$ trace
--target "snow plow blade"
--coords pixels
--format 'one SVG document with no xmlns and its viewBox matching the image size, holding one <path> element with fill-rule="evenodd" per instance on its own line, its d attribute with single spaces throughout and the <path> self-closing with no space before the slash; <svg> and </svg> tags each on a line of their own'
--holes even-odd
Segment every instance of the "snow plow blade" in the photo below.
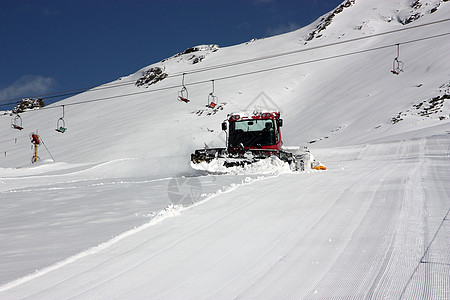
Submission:
<svg viewBox="0 0 450 300">
<path fill-rule="evenodd" d="M 225 152 L 226 154 L 226 149 L 224 148 L 206 148 L 208 149 L 203 149 L 195 150 L 195 152 L 191 154 L 191 162 L 195 164 L 198 164 L 204 162 L 209 163 L 213 160 L 219 157 L 224 157 Z"/>
<path fill-rule="evenodd" d="M 248 149 L 240 151 L 233 151 L 233 153 L 228 152 L 228 150 L 224 148 L 214 148 L 210 149 L 200 149 L 195 151 L 191 156 L 191 162 L 194 164 L 206 163 L 210 163 L 215 160 L 224 159 L 223 166 L 227 167 L 243 166 L 247 164 L 251 164 L 256 162 L 262 159 L 266 159 L 270 157 L 276 157 L 285 162 L 291 165 L 291 164 L 295 163 L 295 159 L 292 153 L 281 151 L 269 149 Z"/>
</svg>

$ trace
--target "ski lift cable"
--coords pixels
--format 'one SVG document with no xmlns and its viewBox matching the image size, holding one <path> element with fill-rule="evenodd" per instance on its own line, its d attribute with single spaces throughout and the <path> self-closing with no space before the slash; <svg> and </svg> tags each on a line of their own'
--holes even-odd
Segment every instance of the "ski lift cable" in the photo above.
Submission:
<svg viewBox="0 0 450 300">
<path fill-rule="evenodd" d="M 450 21 L 450 18 L 432 22 L 408 27 L 372 35 L 328 44 L 297 50 L 260 57 L 219 65 L 199 69 L 188 72 L 191 73 L 195 73 L 207 71 L 226 67 L 268 59 L 302 52 L 314 50 L 321 48 L 328 47 L 360 40 L 384 35 L 417 28 L 444 22 Z M 46 97 L 46 99 L 60 97 L 70 96 L 78 94 L 81 92 L 92 92 L 105 89 L 118 87 L 126 85 L 135 84 L 134 80 L 117 83 L 105 84 L 101 86 L 77 89 L 54 93 L 33 96 L 33 98 L 40 97 Z M 21 98 L 11 98 L 13 99 L 0 100 L 0 103 L 10 101 L 21 100 Z M 175 73 L 170 76 L 180 76 L 188 73 L 184 72 L 182 73 Z M 8 103 L 6 104 L 0 104 L 2 106 L 11 105 L 16 103 Z"/>
<path fill-rule="evenodd" d="M 391 47 L 398 45 L 396 44 L 392 45 L 388 45 L 362 50 L 331 56 L 308 61 L 300 62 L 292 64 L 264 69 L 233 75 L 217 78 L 214 80 L 222 80 L 264 72 L 295 66 L 311 63 L 332 59 L 373 51 L 379 50 Z M 99 101 L 103 101 L 113 99 L 130 96 L 166 90 L 177 88 L 179 88 L 179 85 L 165 87 L 132 93 L 124 94 L 93 99 L 71 103 L 65 104 L 67 106 L 85 104 Z M 403 42 L 398 44 L 405 44 L 446 36 L 450 34 L 450 32 L 441 34 Z M 188 85 L 194 85 L 203 84 L 211 80 L 204 80 L 202 81 L 194 82 Z M 52 106 L 44 107 L 38 110 L 42 110 L 54 108 L 61 107 L 61 104 L 56 106 Z"/>
<path fill-rule="evenodd" d="M 234 66 L 242 64 L 254 62 L 288 55 L 300 53 L 319 49 L 338 45 L 362 40 L 381 36 L 418 28 L 438 24 L 444 22 L 450 21 L 450 17 L 446 19 L 444 19 L 432 22 L 416 25 L 389 31 L 371 35 L 327 44 L 310 47 L 305 49 L 301 49 L 280 53 L 276 53 L 271 55 L 244 60 L 223 64 L 202 68 L 195 70 L 189 72 L 185 71 L 178 73 L 171 74 L 172 77 L 179 76 L 183 76 L 187 74 L 191 74 L 203 72 L 222 68 Z M 129 80 L 131 81 L 121 83 L 116 85 L 111 84 L 111 85 L 104 87 L 100 87 L 97 89 L 91 87 L 92 91 L 98 90 L 106 88 L 110 88 L 117 87 L 125 85 L 133 84 L 136 82 L 133 80 Z"/>
<path fill-rule="evenodd" d="M 395 46 L 398 44 L 392 45 L 388 45 L 356 51 L 348 53 L 331 56 L 308 61 L 300 62 L 287 65 L 258 70 L 217 78 L 214 80 L 224 80 L 244 76 L 280 69 L 301 65 L 311 63 L 353 55 L 373 51 L 379 50 Z M 165 87 L 149 90 L 132 93 L 124 94 L 93 99 L 71 103 L 65 104 L 67 106 L 77 105 L 120 98 L 128 96 L 132 96 L 154 92 L 172 89 L 179 88 L 179 85 Z M 406 44 L 445 36 L 450 34 L 450 32 L 446 33 L 403 42 L 399 44 Z M 205 80 L 201 81 L 195 82 L 188 84 L 193 85 L 203 84 L 208 82 L 211 80 Z M 61 104 L 56 106 L 52 106 L 44 107 L 38 110 L 42 110 L 61 107 Z"/>
<path fill-rule="evenodd" d="M 77 95 L 83 92 L 92 92 L 99 91 L 105 89 L 121 87 L 124 86 L 132 84 L 130 83 L 122 83 L 120 84 L 112 84 L 108 86 L 94 87 L 78 89 L 70 91 L 63 92 L 59 92 L 48 94 L 34 96 L 28 97 L 26 98 L 40 98 L 45 97 L 45 99 L 50 99 L 54 98 L 67 97 Z M 18 102 L 24 98 L 14 98 L 16 99 L 0 100 L 0 107 L 3 106 L 7 106 L 17 104 L 17 100 Z M 135 83 L 134 79 L 133 81 L 129 81 L 133 83 Z M 4 102 L 8 102 L 9 103 L 2 103 Z M 9 102 L 10 101 L 15 101 L 13 102 Z"/>
<path fill-rule="evenodd" d="M 18 98 L 12 98 L 8 99 L 0 100 L 0 103 L 4 102 L 13 101 L 19 101 L 23 99 L 24 98 L 42 98 L 49 99 L 59 97 L 63 97 L 70 96 L 78 94 L 82 92 L 93 92 L 105 89 L 119 87 L 123 86 L 128 85 L 131 83 L 135 83 L 135 80 L 130 80 L 119 83 L 108 83 L 98 86 L 93 86 L 89 87 L 63 91 L 52 93 L 36 95 L 28 97 Z"/>
<path fill-rule="evenodd" d="M 185 71 L 180 73 L 171 74 L 171 76 L 182 76 L 182 74 L 189 74 L 196 73 L 238 65 L 277 57 L 309 51 L 316 50 L 322 48 L 334 46 L 346 43 L 348 43 L 395 33 L 437 24 L 450 21 L 450 18 L 447 18 L 427 23 L 409 26 L 407 27 L 362 37 L 322 45 L 296 50 L 259 57 L 218 65 L 202 68 L 188 72 Z M 92 92 L 104 89 L 119 87 L 121 86 L 135 84 L 135 79 L 118 83 L 108 83 L 101 86 L 92 87 L 76 89 L 46 94 L 32 96 L 31 98 L 45 97 L 46 99 L 60 97 L 70 96 L 78 94 L 81 92 Z M 19 101 L 23 98 L 13 98 L 9 99 L 0 100 L 0 103 L 14 101 Z M 15 104 L 16 103 L 7 103 L 0 106 Z"/>
<path fill-rule="evenodd" d="M 353 42 L 385 35 L 418 28 L 425 26 L 432 25 L 439 23 L 450 21 L 450 18 L 445 19 L 433 22 L 412 26 L 384 32 L 367 36 L 346 40 L 344 40 L 332 43 L 310 47 L 304 49 L 300 49 L 281 53 L 278 53 L 266 56 L 253 58 L 214 66 L 201 68 L 186 73 L 190 74 L 208 71 L 221 68 L 234 66 L 242 64 L 254 62 L 269 59 L 288 55 L 300 53 L 319 49 Z M 171 76 L 179 76 L 179 74 L 174 74 Z"/>
<path fill-rule="evenodd" d="M 299 62 L 285 65 L 268 68 L 252 71 L 216 78 L 215 81 L 224 80 L 266 72 L 312 63 L 350 56 L 363 53 L 380 50 L 397 46 L 397 44 L 408 44 L 446 36 L 450 35 L 450 32 L 440 34 L 406 41 L 399 43 L 375 47 L 331 56 L 314 59 L 312 60 Z M 91 99 L 82 101 L 64 104 L 65 106 L 69 106 L 85 104 L 131 96 L 141 95 L 144 94 L 161 91 L 180 88 L 180 85 L 173 85 L 159 88 L 131 93 Z M 190 86 L 208 83 L 212 80 L 203 80 L 200 81 L 189 83 Z M 63 105 L 52 105 L 39 109 L 38 111 L 60 107 Z M 22 113 L 31 112 L 29 111 L 25 111 Z"/>
<path fill-rule="evenodd" d="M 321 58 L 280 66 L 263 69 L 242 73 L 221 77 L 215 79 L 215 81 L 230 79 L 260 73 L 282 69 L 290 67 L 302 65 L 312 63 L 349 56 L 374 51 L 390 48 L 397 45 L 387 45 L 361 50 Z M 169 86 L 150 90 L 106 97 L 102 98 L 94 99 L 66 104 L 66 106 L 73 105 L 83 104 L 88 103 L 99 101 L 103 101 L 123 97 L 155 92 L 172 89 L 181 87 L 178 85 L 173 86 Z M 450 35 L 450 32 L 446 33 L 422 38 L 413 40 L 406 41 L 399 44 L 407 44 L 411 43 L 445 36 Z M 211 81 L 209 79 L 200 81 L 189 83 L 190 86 L 204 84 Z M 45 107 L 39 110 L 46 109 Z"/>
<path fill-rule="evenodd" d="M 241 64 L 253 62 L 293 54 L 309 51 L 316 50 L 322 48 L 334 46 L 338 45 L 362 40 L 399 32 L 437 24 L 450 21 L 450 18 L 449 18 L 436 21 L 407 27 L 389 31 L 362 37 L 321 45 L 313 47 L 280 53 L 262 57 L 258 57 L 250 59 L 224 64 L 203 68 L 188 72 L 182 71 L 184 72 L 172 74 L 171 76 L 181 76 L 184 74 L 197 73 L 226 67 L 235 66 Z M 105 84 L 104 86 L 96 87 L 92 87 L 68 91 L 66 91 L 70 93 L 68 95 L 72 95 L 76 94 L 81 91 L 96 91 L 109 88 L 119 87 L 125 85 L 133 84 L 136 82 L 133 80 L 118 83 L 114 84 Z M 47 94 L 48 95 L 55 95 L 51 97 L 55 97 L 59 96 L 56 94 L 64 93 L 63 91 L 59 93 Z M 61 95 L 62 97 L 67 95 Z"/>
</svg>

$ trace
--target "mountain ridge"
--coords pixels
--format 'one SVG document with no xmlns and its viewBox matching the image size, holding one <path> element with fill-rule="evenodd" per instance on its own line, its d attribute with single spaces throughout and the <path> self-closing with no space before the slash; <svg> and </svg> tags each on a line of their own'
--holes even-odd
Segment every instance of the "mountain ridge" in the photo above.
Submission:
<svg viewBox="0 0 450 300">
<path fill-rule="evenodd" d="M 57 161 L 78 163 L 120 159 L 127 157 L 160 157 L 170 149 L 170 155 L 183 157 L 187 160 L 191 151 L 205 145 L 224 146 L 224 137 L 219 125 L 228 113 L 238 110 L 271 109 L 281 111 L 286 121 L 284 129 L 285 143 L 289 145 L 309 145 L 313 147 L 328 147 L 365 142 L 429 125 L 415 117 L 393 124 L 392 119 L 421 102 L 439 96 L 438 88 L 449 83 L 444 52 L 447 45 L 437 38 L 424 42 L 401 44 L 414 38 L 427 38 L 445 29 L 445 22 L 404 31 L 394 32 L 412 25 L 393 22 L 395 14 L 403 10 L 414 11 L 418 9 L 430 12 L 413 22 L 414 26 L 445 19 L 449 4 L 433 0 L 417 2 L 398 0 L 387 3 L 372 0 L 360 1 L 343 1 L 339 7 L 306 27 L 281 35 L 223 48 L 216 45 L 195 46 L 106 85 L 113 88 L 104 89 L 100 87 L 50 105 L 48 109 L 22 114 L 26 132 L 38 130 Z M 23 143 L 14 154 L 8 148 L 18 148 L 16 144 L 0 149 L 8 154 L 5 166 L 28 165 L 28 132 L 19 139 Z M 62 113 L 57 108 L 64 105 L 68 132 L 62 135 L 55 132 L 52 128 Z M 400 59 L 405 65 L 404 72 L 397 76 L 390 73 L 393 61 L 397 54 L 394 45 L 400 43 Z M 330 24 L 304 46 L 302 41 L 333 13 Z M 210 111 L 205 106 L 214 86 L 221 110 Z M 182 86 L 183 80 L 191 99 L 189 105 L 176 100 Z M 0 140 L 13 140 L 21 134 L 10 130 L 2 133 Z M 448 115 L 448 101 L 444 101 L 440 117 Z M 371 35 L 391 31 L 395 33 L 370 38 Z M 1 126 L 8 127 L 9 119 L 1 118 Z M 361 41 L 345 42 L 360 38 L 365 38 Z M 394 95 L 396 101 L 386 101 Z M 387 48 L 375 51 L 380 45 Z M 175 144 L 177 140 L 181 141 L 181 147 Z M 292 53 L 288 55 L 277 56 L 281 53 Z M 438 3 L 438 9 L 430 13 Z"/>
</svg>

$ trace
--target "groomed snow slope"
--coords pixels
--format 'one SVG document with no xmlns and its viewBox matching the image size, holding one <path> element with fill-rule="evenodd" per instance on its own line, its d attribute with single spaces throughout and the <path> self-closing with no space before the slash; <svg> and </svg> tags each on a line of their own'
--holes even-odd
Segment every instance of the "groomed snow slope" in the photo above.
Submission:
<svg viewBox="0 0 450 300">
<path fill-rule="evenodd" d="M 390 1 L 356 0 L 334 15 L 330 24 L 318 33 L 328 15 L 307 27 L 287 34 L 226 48 L 211 48 L 170 58 L 112 83 L 115 87 L 90 91 L 54 104 L 47 109 L 22 114 L 24 131 L 14 131 L 7 116 L 0 116 L 0 152 L 0 188 L 2 209 L 0 213 L 0 299 L 140 298 L 187 299 L 338 298 L 448 299 L 450 295 L 449 216 L 450 200 L 450 106 L 444 95 L 450 94 L 449 36 L 429 37 L 448 33 L 448 21 L 327 47 L 319 46 L 434 22 L 448 18 L 450 7 L 448 1 Z M 283 135 L 286 145 L 308 145 L 316 157 L 329 168 L 326 172 L 291 173 L 282 168 L 225 176 L 206 176 L 189 168 L 189 153 L 202 146 L 223 146 L 224 136 L 219 125 L 229 112 L 258 109 L 279 109 L 284 119 Z M 169 77 L 147 88 L 133 85 L 150 67 L 162 67 Z M 56 161 L 40 146 L 40 163 L 32 166 L 29 133 L 37 130 Z M 210 67 L 309 48 L 313 50 L 215 69 Z M 205 108 L 213 79 L 221 110 L 213 111 Z M 398 76 L 390 74 L 398 42 L 405 71 Z M 183 71 L 191 102 L 187 104 L 176 101 Z M 59 134 L 54 129 L 61 112 L 61 105 L 65 105 L 66 134 Z M 410 16 L 421 17 L 406 25 L 402 25 Z M 194 65 L 192 55 L 205 57 Z M 316 32 L 312 41 L 306 41 L 312 32 Z"/>
<path fill-rule="evenodd" d="M 184 210 L 168 209 L 164 215 L 177 217 L 166 219 L 162 216 L 113 240 L 3 287 L 2 299 L 81 299 L 92 298 L 115 299 L 131 298 L 150 299 L 280 299 L 370 298 L 383 299 L 446 299 L 450 296 L 448 239 L 450 235 L 450 229 L 448 212 L 450 191 L 450 157 L 447 149 L 450 145 L 448 136 L 442 136 L 396 142 L 336 149 L 321 153 L 327 160 L 330 171 L 296 174 L 288 173 L 249 180 L 224 192 L 214 194 L 197 205 Z"/>
</svg>

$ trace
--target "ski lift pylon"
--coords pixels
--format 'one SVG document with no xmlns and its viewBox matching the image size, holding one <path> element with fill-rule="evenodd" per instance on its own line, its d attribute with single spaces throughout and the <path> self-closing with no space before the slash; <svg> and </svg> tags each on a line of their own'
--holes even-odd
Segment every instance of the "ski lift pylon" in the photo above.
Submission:
<svg viewBox="0 0 450 300">
<path fill-rule="evenodd" d="M 208 96 L 208 102 L 207 107 L 211 108 L 215 108 L 217 104 L 218 100 L 218 97 L 214 95 L 214 80 L 211 80 L 212 84 L 212 91 Z"/>
<path fill-rule="evenodd" d="M 58 132 L 63 133 L 68 129 L 66 127 L 65 124 L 64 115 L 65 117 L 64 105 L 62 105 L 63 115 L 57 121 L 57 125 L 55 130 Z"/>
<path fill-rule="evenodd" d="M 11 124 L 11 126 L 13 129 L 22 130 L 24 129 L 22 125 L 22 120 L 19 114 L 15 114 L 17 115 L 12 119 Z"/>
<path fill-rule="evenodd" d="M 182 88 L 178 93 L 178 100 L 187 103 L 191 101 L 188 98 L 188 91 L 184 83 L 185 72 L 184 74 L 183 72 L 182 77 Z"/>
<path fill-rule="evenodd" d="M 393 74 L 398 75 L 401 73 L 399 72 L 403 72 L 403 62 L 399 60 L 399 48 L 400 44 L 396 44 L 397 48 L 397 55 L 394 60 L 393 63 L 393 69 L 391 71 Z"/>
</svg>

